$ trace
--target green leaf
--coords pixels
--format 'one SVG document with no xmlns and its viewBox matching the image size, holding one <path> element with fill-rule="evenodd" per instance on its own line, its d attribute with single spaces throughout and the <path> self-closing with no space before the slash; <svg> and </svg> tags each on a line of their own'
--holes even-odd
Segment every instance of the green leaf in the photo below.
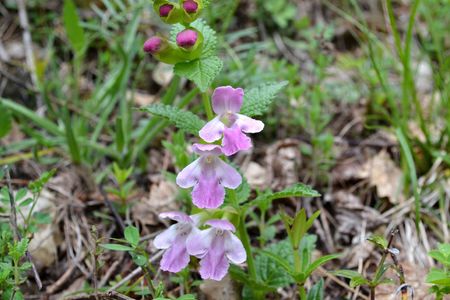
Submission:
<svg viewBox="0 0 450 300">
<path fill-rule="evenodd" d="M 351 279 L 354 277 L 362 276 L 361 274 L 356 271 L 350 270 L 340 270 L 336 271 L 330 272 L 334 275 L 346 278 Z"/>
<path fill-rule="evenodd" d="M 354 288 L 361 285 L 368 284 L 369 282 L 369 281 L 360 275 L 361 276 L 354 277 L 351 279 L 349 284 L 351 288 Z"/>
<path fill-rule="evenodd" d="M 100 244 L 101 247 L 109 250 L 118 251 L 132 251 L 135 250 L 131 247 L 125 245 L 115 244 Z"/>
<path fill-rule="evenodd" d="M 271 104 L 278 92 L 288 84 L 287 80 L 282 82 L 263 84 L 245 91 L 244 95 L 244 99 L 242 108 L 240 112 L 241 113 L 248 116 L 254 116 L 261 115 L 268 111 Z"/>
<path fill-rule="evenodd" d="M 49 214 L 44 212 L 35 212 L 33 215 L 34 219 L 37 224 L 49 224 L 53 221 L 52 220 Z"/>
<path fill-rule="evenodd" d="M 324 287 L 323 289 L 324 282 L 322 278 L 309 290 L 306 300 L 323 300 L 324 298 Z"/>
<path fill-rule="evenodd" d="M 259 206 L 261 204 L 266 201 L 272 201 L 278 199 L 293 197 L 319 197 L 320 194 L 309 186 L 301 183 L 299 183 L 289 187 L 282 191 L 274 193 L 265 193 L 259 196 L 251 202 L 251 205 L 255 205 Z"/>
<path fill-rule="evenodd" d="M 133 226 L 127 226 L 124 231 L 124 236 L 127 241 L 134 247 L 137 247 L 140 237 L 139 232 L 137 228 Z"/>
<path fill-rule="evenodd" d="M 215 78 L 221 70 L 223 66 L 223 62 L 216 56 L 211 56 L 209 57 L 204 57 L 188 62 L 179 63 L 175 65 L 174 69 L 175 75 L 183 76 L 194 82 L 202 92 L 205 92 L 212 83 Z"/>
<path fill-rule="evenodd" d="M 371 242 L 383 250 L 386 250 L 388 245 L 388 241 L 382 236 L 378 235 L 373 235 L 366 239 Z"/>
<path fill-rule="evenodd" d="M 293 279 L 286 270 L 286 265 L 293 265 L 293 253 L 289 241 L 285 240 L 266 247 L 262 253 L 256 256 L 255 261 L 255 265 L 257 272 L 257 279 L 265 285 L 273 289 L 287 286 L 295 281 Z M 283 258 L 283 265 L 279 259 L 274 258 Z M 269 257 L 269 253 L 271 253 Z"/>
<path fill-rule="evenodd" d="M 143 266 L 148 262 L 147 258 L 143 255 L 136 254 L 132 253 L 132 258 L 134 263 L 139 266 Z"/>
<path fill-rule="evenodd" d="M 12 116 L 10 111 L 5 107 L 4 107 L 2 103 L 0 101 L 0 138 L 4 137 L 5 136 L 9 133 L 12 128 Z"/>
<path fill-rule="evenodd" d="M 167 119 L 177 127 L 188 132 L 192 134 L 197 135 L 200 130 L 206 123 L 196 115 L 188 111 L 181 110 L 175 107 L 168 105 L 158 104 L 154 104 L 141 109 L 141 111 L 148 112 L 156 116 L 161 117 Z"/>
<path fill-rule="evenodd" d="M 19 207 L 25 207 L 29 205 L 33 202 L 33 199 L 31 198 L 28 198 L 24 199 L 21 203 L 20 201 Z"/>
<path fill-rule="evenodd" d="M 355 287 L 360 285 L 367 284 L 370 282 L 366 279 L 359 273 L 355 271 L 351 270 L 339 270 L 337 271 L 331 272 L 332 274 L 350 279 L 350 287 L 354 288 Z"/>
<path fill-rule="evenodd" d="M 427 275 L 425 281 L 428 283 L 436 284 L 441 285 L 450 286 L 450 272 L 446 272 L 446 271 L 434 268 L 432 268 L 430 272 Z"/>
<path fill-rule="evenodd" d="M 15 195 L 14 199 L 15 199 L 16 202 L 18 202 L 23 199 L 26 195 L 27 193 L 27 189 L 23 188 L 19 189 Z"/>
<path fill-rule="evenodd" d="M 79 18 L 76 9 L 76 7 L 72 0 L 64 0 L 63 13 L 63 21 L 66 33 L 70 44 L 73 50 L 77 55 L 81 55 L 84 50 L 86 42 L 85 35 L 83 28 L 81 27 Z"/>
<path fill-rule="evenodd" d="M 331 260 L 339 258 L 342 255 L 338 254 L 329 254 L 331 255 L 326 255 L 319 258 L 310 264 L 307 268 L 305 272 L 307 274 L 308 278 L 312 272 L 322 265 Z"/>
</svg>

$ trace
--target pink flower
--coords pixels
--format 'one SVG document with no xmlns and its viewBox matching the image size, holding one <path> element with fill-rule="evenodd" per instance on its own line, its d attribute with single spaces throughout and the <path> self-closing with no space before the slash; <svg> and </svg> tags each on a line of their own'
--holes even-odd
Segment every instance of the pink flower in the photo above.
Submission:
<svg viewBox="0 0 450 300">
<path fill-rule="evenodd" d="M 241 241 L 233 234 L 235 227 L 228 220 L 208 220 L 205 224 L 212 227 L 202 231 L 197 230 L 191 234 L 187 240 L 186 245 L 188 253 L 201 259 L 200 264 L 200 274 L 203 279 L 211 279 L 219 281 L 225 276 L 228 270 L 230 261 L 235 264 L 240 264 L 246 261 L 246 253 Z"/>
<path fill-rule="evenodd" d="M 159 215 L 162 218 L 169 218 L 177 222 L 177 224 L 172 225 L 161 233 L 155 237 L 153 244 L 157 249 L 167 249 L 164 254 L 161 260 L 160 265 L 161 270 L 172 272 L 179 272 L 187 266 L 189 262 L 189 255 L 186 248 L 186 241 L 192 230 L 196 228 L 194 219 L 182 212 L 166 212 Z"/>
<path fill-rule="evenodd" d="M 251 148 L 252 144 L 250 138 L 244 133 L 256 133 L 262 131 L 265 123 L 237 113 L 241 108 L 243 100 L 244 91 L 240 88 L 235 89 L 229 86 L 215 88 L 212 98 L 212 103 L 213 109 L 217 116 L 206 124 L 199 132 L 200 137 L 207 142 L 211 143 L 220 139 L 223 137 L 222 144 L 222 150 L 225 155 L 229 156 L 234 154 L 241 150 L 247 150 Z"/>
<path fill-rule="evenodd" d="M 186 167 L 177 175 L 176 182 L 180 187 L 185 188 L 194 187 L 192 193 L 193 203 L 200 208 L 217 208 L 224 202 L 225 191 L 224 187 L 234 189 L 238 187 L 242 181 L 241 175 L 233 168 L 218 157 L 222 154 L 221 146 L 216 145 L 194 144 L 192 147 L 194 152 L 201 156 Z"/>
</svg>

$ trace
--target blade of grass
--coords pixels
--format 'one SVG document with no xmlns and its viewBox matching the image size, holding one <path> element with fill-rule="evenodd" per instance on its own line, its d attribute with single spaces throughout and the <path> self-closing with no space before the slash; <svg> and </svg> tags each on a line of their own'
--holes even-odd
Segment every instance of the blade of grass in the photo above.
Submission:
<svg viewBox="0 0 450 300">
<path fill-rule="evenodd" d="M 415 203 L 415 219 L 416 229 L 419 230 L 419 224 L 421 221 L 420 211 L 421 205 L 417 176 L 415 165 L 412 153 L 406 137 L 405 136 L 401 128 L 398 127 L 396 130 L 396 134 L 399 141 L 402 152 L 407 166 L 414 197 Z"/>
</svg>

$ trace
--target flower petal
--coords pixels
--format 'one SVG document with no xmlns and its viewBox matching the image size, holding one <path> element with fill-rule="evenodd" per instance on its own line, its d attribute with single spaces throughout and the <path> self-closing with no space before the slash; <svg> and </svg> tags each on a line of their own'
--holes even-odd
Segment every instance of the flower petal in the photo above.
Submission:
<svg viewBox="0 0 450 300">
<path fill-rule="evenodd" d="M 153 242 L 154 246 L 159 249 L 166 249 L 170 247 L 173 243 L 175 240 L 177 236 L 176 224 L 174 224 L 169 227 L 156 236 Z"/>
<path fill-rule="evenodd" d="M 200 159 L 201 158 L 199 158 L 187 166 L 177 175 L 176 180 L 177 185 L 178 185 L 183 188 L 188 188 L 193 186 L 197 183 L 198 179 L 201 174 L 201 167 L 199 163 Z"/>
<path fill-rule="evenodd" d="M 177 273 L 187 266 L 189 262 L 189 255 L 186 249 L 186 237 L 178 236 L 170 248 L 166 250 L 161 260 L 160 265 L 161 270 Z"/>
<path fill-rule="evenodd" d="M 216 88 L 212 96 L 212 106 L 215 113 L 219 115 L 230 112 L 233 113 L 239 112 L 241 108 L 243 100 L 244 91 L 240 88 L 235 89 L 230 86 L 220 87 Z"/>
<path fill-rule="evenodd" d="M 230 231 L 234 232 L 235 231 L 235 227 L 232 223 L 227 220 L 223 219 L 211 219 L 204 223 L 216 229 L 227 230 L 225 231 Z"/>
<path fill-rule="evenodd" d="M 209 250 L 204 257 L 200 260 L 200 268 L 199 272 L 203 280 L 204 279 L 210 279 L 219 281 L 225 276 L 227 272 L 229 267 L 229 263 L 225 255 L 224 241 L 223 236 L 216 236 L 213 241 Z"/>
<path fill-rule="evenodd" d="M 192 145 L 192 150 L 199 155 L 204 156 L 210 155 L 215 156 L 217 156 L 222 155 L 222 151 L 220 146 L 219 145 L 211 144 L 200 144 L 196 143 Z"/>
<path fill-rule="evenodd" d="M 188 237 L 186 243 L 186 247 L 189 254 L 197 257 L 202 258 L 206 254 L 210 247 L 214 237 L 215 237 L 215 233 L 214 229 L 210 228 L 205 230 L 201 230 L 194 228 Z"/>
<path fill-rule="evenodd" d="M 244 115 L 238 114 L 236 114 L 237 118 L 236 123 L 241 129 L 243 132 L 248 133 L 256 133 L 262 131 L 264 128 L 264 124 L 262 121 L 256 120 Z"/>
<path fill-rule="evenodd" d="M 232 262 L 236 264 L 240 264 L 246 261 L 246 253 L 242 243 L 237 236 L 236 236 L 230 232 L 226 232 L 225 234 L 224 232 L 225 253 L 228 259 Z"/>
<path fill-rule="evenodd" d="M 219 140 L 222 136 L 225 126 L 221 121 L 219 116 L 217 116 L 207 123 L 199 132 L 199 136 L 204 140 L 209 143 Z"/>
<path fill-rule="evenodd" d="M 228 188 L 233 189 L 237 188 L 242 182 L 242 178 L 239 172 L 222 160 L 218 158 L 217 159 L 216 163 L 215 161 L 216 167 L 216 175 L 219 179 L 219 181 L 221 185 Z"/>
<path fill-rule="evenodd" d="M 200 177 L 192 192 L 193 204 L 200 208 L 216 208 L 220 206 L 224 201 L 225 191 L 223 186 L 219 184 L 219 179 L 215 176 L 208 176 L 207 172 L 204 172 Z"/>
<path fill-rule="evenodd" d="M 159 217 L 162 218 L 168 218 L 172 220 L 176 221 L 180 223 L 193 223 L 193 221 L 188 215 L 183 212 L 173 211 L 169 212 L 164 212 L 159 214 Z"/>
<path fill-rule="evenodd" d="M 224 132 L 224 136 L 222 142 L 222 150 L 225 155 L 229 156 L 234 154 L 241 150 L 249 150 L 252 146 L 251 139 L 245 135 L 237 124 L 235 124 L 230 128 L 225 128 Z"/>
</svg>

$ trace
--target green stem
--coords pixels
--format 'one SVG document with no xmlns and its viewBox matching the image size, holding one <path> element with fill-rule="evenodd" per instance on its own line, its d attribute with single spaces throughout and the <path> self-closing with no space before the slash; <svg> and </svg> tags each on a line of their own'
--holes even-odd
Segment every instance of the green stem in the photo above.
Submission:
<svg viewBox="0 0 450 300">
<path fill-rule="evenodd" d="M 298 285 L 298 289 L 299 295 L 301 300 L 305 300 L 307 299 L 306 288 L 305 290 L 304 285 Z"/>
<path fill-rule="evenodd" d="M 245 226 L 245 212 L 241 212 L 240 220 L 239 221 L 238 230 L 239 236 L 242 242 L 246 252 L 247 258 L 248 271 L 251 278 L 252 279 L 256 281 L 256 269 L 251 250 L 251 246 L 249 236 Z"/>
<path fill-rule="evenodd" d="M 211 105 L 211 103 L 209 99 L 209 95 L 206 93 L 202 93 L 202 100 L 206 115 L 207 115 L 208 120 L 209 120 L 213 119 L 214 115 Z"/>
</svg>

